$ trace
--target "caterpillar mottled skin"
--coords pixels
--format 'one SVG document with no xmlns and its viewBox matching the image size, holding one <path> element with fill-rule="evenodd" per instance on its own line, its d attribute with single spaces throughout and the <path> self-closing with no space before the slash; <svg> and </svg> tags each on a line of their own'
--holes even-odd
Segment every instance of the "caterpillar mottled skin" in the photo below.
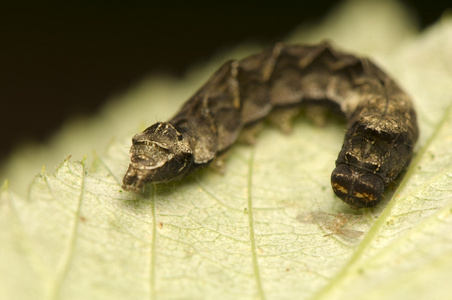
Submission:
<svg viewBox="0 0 452 300">
<path fill-rule="evenodd" d="M 123 189 L 139 193 L 146 182 L 160 183 L 180 179 L 198 168 L 208 165 L 215 157 L 228 149 L 237 139 L 242 129 L 266 117 L 274 109 L 290 108 L 307 101 L 327 101 L 338 106 L 346 118 L 348 130 L 331 176 L 332 189 L 337 196 L 354 208 L 373 207 L 379 202 L 386 186 L 393 181 L 409 163 L 418 134 L 416 116 L 410 97 L 387 75 L 368 59 L 336 51 L 326 42 L 315 46 L 276 44 L 273 48 L 237 61 L 228 61 L 186 102 L 175 116 L 167 122 L 158 122 L 132 138 L 133 144 L 130 150 L 131 162 L 123 181 Z"/>
</svg>

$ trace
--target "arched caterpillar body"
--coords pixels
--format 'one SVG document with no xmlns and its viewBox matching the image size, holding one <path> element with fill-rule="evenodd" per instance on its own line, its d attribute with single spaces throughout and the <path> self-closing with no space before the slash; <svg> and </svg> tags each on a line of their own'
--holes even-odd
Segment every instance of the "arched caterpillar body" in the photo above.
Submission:
<svg viewBox="0 0 452 300">
<path fill-rule="evenodd" d="M 373 207 L 379 202 L 386 186 L 393 181 L 409 163 L 418 134 L 416 115 L 410 98 L 393 80 L 368 59 L 340 52 L 332 48 L 328 42 L 317 45 L 284 45 L 279 43 L 270 49 L 237 61 L 233 60 L 224 63 L 202 87 L 186 102 L 175 116 L 167 122 L 158 122 L 132 138 L 133 144 L 130 150 L 131 162 L 123 181 L 123 189 L 139 193 L 146 182 L 166 182 L 181 178 L 201 167 L 208 165 L 215 157 L 228 149 L 237 139 L 242 129 L 263 119 L 275 108 L 290 108 L 307 100 L 316 101 L 326 100 L 338 106 L 346 118 L 348 129 L 331 178 L 332 189 L 337 196 L 354 208 Z"/>
</svg>

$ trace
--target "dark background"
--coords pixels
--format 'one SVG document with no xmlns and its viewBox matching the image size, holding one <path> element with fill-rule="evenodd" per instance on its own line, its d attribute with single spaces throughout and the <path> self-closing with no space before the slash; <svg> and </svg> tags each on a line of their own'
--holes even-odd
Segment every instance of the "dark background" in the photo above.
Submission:
<svg viewBox="0 0 452 300">
<path fill-rule="evenodd" d="M 112 95 L 120 93 L 148 74 L 158 72 L 180 76 L 192 63 L 204 60 L 220 49 L 245 41 L 255 41 L 263 43 L 270 43 L 281 39 L 303 21 L 316 21 L 341 1 L 318 0 L 314 1 L 243 1 L 231 0 L 224 3 L 217 1 L 194 2 L 190 1 L 168 1 L 161 3 L 110 0 L 106 3 L 87 1 L 56 3 L 17 1 L 3 1 L 0 5 L 0 95 L 1 103 L 0 130 L 0 163 L 14 147 L 24 141 L 45 141 L 68 117 L 79 114 L 95 114 L 103 102 Z M 425 1 L 404 1 L 417 14 L 420 28 L 424 28 L 438 19 L 447 6 L 444 1 Z"/>
</svg>

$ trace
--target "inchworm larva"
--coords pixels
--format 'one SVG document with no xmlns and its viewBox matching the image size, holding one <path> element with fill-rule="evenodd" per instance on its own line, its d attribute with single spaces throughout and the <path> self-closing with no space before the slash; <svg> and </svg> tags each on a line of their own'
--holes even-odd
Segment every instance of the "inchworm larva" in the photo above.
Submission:
<svg viewBox="0 0 452 300">
<path fill-rule="evenodd" d="M 418 134 L 416 116 L 410 97 L 387 75 L 368 59 L 336 51 L 327 42 L 316 45 L 285 45 L 278 43 L 273 48 L 237 61 L 231 60 L 222 65 L 208 81 L 186 102 L 175 116 L 167 122 L 158 122 L 132 138 L 131 162 L 123 181 L 123 189 L 139 193 L 146 182 L 166 182 L 182 178 L 198 168 L 208 165 L 217 155 L 227 151 L 235 141 L 244 127 L 254 124 L 267 116 L 272 109 L 289 109 L 308 100 L 335 104 L 345 116 L 348 130 L 331 176 L 332 189 L 337 196 L 354 208 L 373 207 L 379 202 L 386 186 L 393 181 L 409 163 Z"/>
</svg>

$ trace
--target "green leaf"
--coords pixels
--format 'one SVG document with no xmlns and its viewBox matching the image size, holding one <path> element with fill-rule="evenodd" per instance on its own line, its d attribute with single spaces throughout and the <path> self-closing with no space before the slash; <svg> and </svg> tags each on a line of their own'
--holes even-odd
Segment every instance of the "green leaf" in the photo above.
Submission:
<svg viewBox="0 0 452 300">
<path fill-rule="evenodd" d="M 287 137 L 268 125 L 261 134 L 255 146 L 236 145 L 231 151 L 225 174 L 221 175 L 209 169 L 201 171 L 180 182 L 156 186 L 148 185 L 145 193 L 139 196 L 121 190 L 120 184 L 128 163 L 129 138 L 142 127 L 171 115 L 179 104 L 193 92 L 226 57 L 240 57 L 258 48 L 249 45 L 214 60 L 207 66 L 193 71 L 181 83 L 171 79 L 149 80 L 109 106 L 99 118 L 84 125 L 78 120 L 62 130 L 49 147 L 31 159 L 25 153 L 33 153 L 34 147 L 17 153 L 10 162 L 11 181 L 6 181 L 0 192 L 0 299 L 352 299 L 449 298 L 452 291 L 449 283 L 452 273 L 452 63 L 452 17 L 447 16 L 420 35 L 416 35 L 403 7 L 392 1 L 349 1 L 337 9 L 323 22 L 290 37 L 291 42 L 313 42 L 328 37 L 345 49 L 372 55 L 415 99 L 422 134 L 413 160 L 401 183 L 388 192 L 384 201 L 376 208 L 358 212 L 352 211 L 332 194 L 329 177 L 343 138 L 343 126 L 332 122 L 320 127 L 300 118 L 295 122 L 293 133 Z M 81 159 L 87 153 L 93 148 L 101 155 L 78 162 L 67 158 L 52 175 L 43 170 L 30 185 L 26 194 L 14 184 L 31 172 L 20 167 L 20 158 L 34 166 L 42 164 L 44 151 L 55 159 L 68 152 Z M 108 143 L 107 151 L 98 150 Z"/>
</svg>

